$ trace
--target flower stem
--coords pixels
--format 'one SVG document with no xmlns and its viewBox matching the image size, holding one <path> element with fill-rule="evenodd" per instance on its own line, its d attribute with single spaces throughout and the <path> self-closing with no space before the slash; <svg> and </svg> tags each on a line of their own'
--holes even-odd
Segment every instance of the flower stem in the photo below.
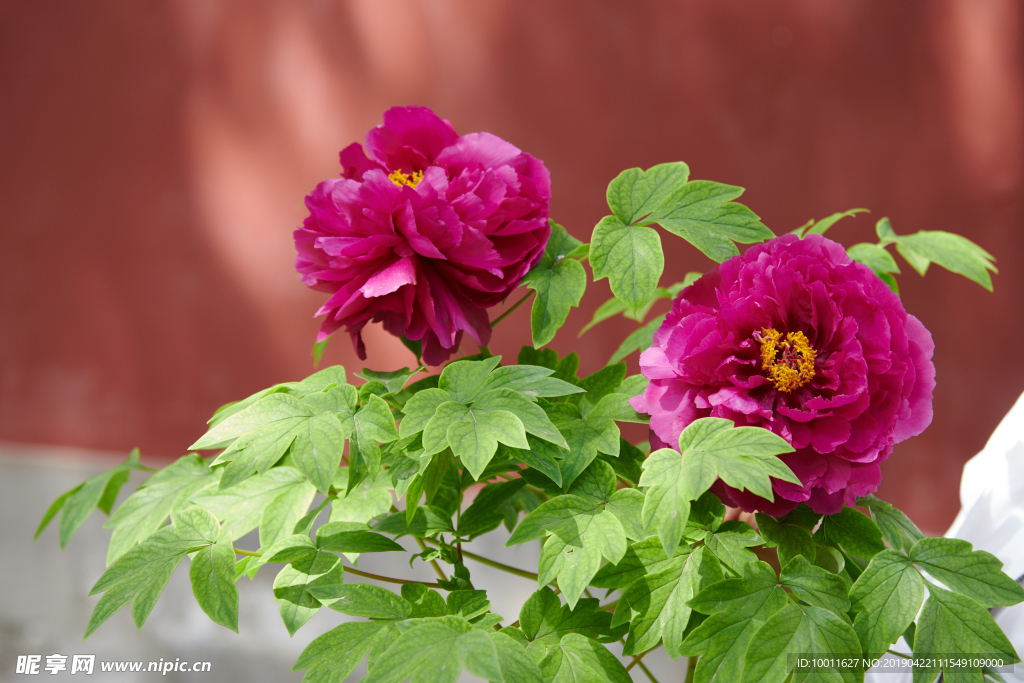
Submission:
<svg viewBox="0 0 1024 683">
<path fill-rule="evenodd" d="M 402 584 L 418 584 L 433 588 L 442 588 L 439 584 L 384 576 L 348 567 L 344 567 L 344 571 L 355 575 L 380 581 L 389 583 Z M 233 549 L 236 554 L 253 557 L 262 557 L 262 553 L 249 551 L 238 549 Z"/>
<path fill-rule="evenodd" d="M 497 326 L 497 325 L 531 297 L 532 297 L 534 293 L 531 289 L 531 291 L 498 316 L 491 324 L 492 329 Z"/>
<path fill-rule="evenodd" d="M 687 668 L 684 683 L 693 683 L 695 675 L 695 671 L 698 659 L 698 657 L 694 656 L 690 656 L 687 660 Z"/>
<path fill-rule="evenodd" d="M 448 578 L 440 567 L 436 560 L 430 560 L 430 564 L 431 564 L 441 580 L 446 581 L 448 580 Z M 421 538 L 415 537 L 416 542 L 424 552 L 428 548 Z"/>
<path fill-rule="evenodd" d="M 465 557 L 491 567 L 497 569 L 525 578 L 534 580 L 538 580 L 538 574 L 516 568 L 487 558 L 465 550 L 461 552 Z M 433 545 L 440 545 L 432 539 L 423 539 Z"/>
<path fill-rule="evenodd" d="M 637 663 L 640 669 L 642 670 L 652 683 L 658 683 L 657 679 L 649 669 L 642 661 L 638 661 Z M 683 683 L 691 683 L 689 679 Z"/>
<path fill-rule="evenodd" d="M 648 650 L 634 657 L 632 661 L 625 667 L 628 672 L 631 669 L 635 666 L 641 663 L 642 658 L 652 650 Z"/>
</svg>

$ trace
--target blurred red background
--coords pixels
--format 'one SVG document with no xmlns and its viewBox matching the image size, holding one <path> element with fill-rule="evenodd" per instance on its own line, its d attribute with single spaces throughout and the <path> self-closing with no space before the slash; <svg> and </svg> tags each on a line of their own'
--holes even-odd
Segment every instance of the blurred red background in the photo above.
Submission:
<svg viewBox="0 0 1024 683">
<path fill-rule="evenodd" d="M 291 231 L 304 217 L 302 198 L 319 180 L 338 174 L 337 152 L 378 123 L 383 109 L 400 103 L 429 105 L 461 132 L 488 130 L 545 160 L 553 176 L 553 216 L 584 241 L 603 214 L 606 183 L 624 168 L 684 159 L 693 176 L 748 187 L 743 200 L 778 234 L 831 212 L 864 206 L 873 213 L 842 221 L 829 235 L 845 244 L 873 240 L 873 221 L 889 215 L 897 231 L 948 230 L 967 235 L 999 258 L 994 294 L 935 266 L 924 280 L 906 266 L 900 280 L 905 304 L 935 335 L 938 378 L 934 423 L 924 435 L 899 446 L 887 465 L 880 495 L 901 506 L 928 531 L 941 533 L 956 514 L 959 473 L 1024 388 L 1021 303 L 1024 298 L 1022 6 L 1013 0 L 720 0 L 644 2 L 509 0 L 102 1 L 0 2 L 0 440 L 124 450 L 137 446 L 153 458 L 181 455 L 215 408 L 275 382 L 298 379 L 312 371 L 310 352 L 318 322 L 311 317 L 325 296 L 305 289 L 294 273 Z M 553 347 L 580 352 L 586 372 L 603 364 L 630 329 L 607 321 L 577 341 L 576 333 L 609 294 L 606 281 L 592 287 Z M 697 251 L 666 233 L 666 285 L 711 264 Z M 399 342 L 372 328 L 366 335 L 370 367 L 387 370 L 414 362 Z M 505 322 L 491 349 L 512 357 L 529 336 L 526 306 Z M 361 368 L 346 338 L 329 345 L 326 362 Z"/>
</svg>

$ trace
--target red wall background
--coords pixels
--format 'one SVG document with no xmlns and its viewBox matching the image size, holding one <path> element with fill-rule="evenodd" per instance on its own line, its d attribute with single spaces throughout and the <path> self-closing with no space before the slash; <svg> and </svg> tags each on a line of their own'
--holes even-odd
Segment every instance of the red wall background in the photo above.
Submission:
<svg viewBox="0 0 1024 683">
<path fill-rule="evenodd" d="M 137 445 L 153 458 L 179 455 L 202 431 L 204 421 L 217 406 L 271 384 L 308 375 L 320 294 L 304 290 L 292 269 L 291 229 L 303 219 L 302 197 L 321 179 L 338 174 L 336 152 L 379 122 L 380 113 L 393 104 L 426 104 L 451 121 L 458 132 L 490 130 L 546 161 L 554 180 L 553 216 L 583 240 L 604 213 L 604 187 L 621 169 L 685 159 L 695 177 L 746 186 L 745 202 L 779 233 L 831 212 L 864 205 L 874 213 L 841 222 L 830 235 L 846 244 L 872 240 L 875 219 L 888 215 L 899 233 L 934 228 L 965 234 L 999 258 L 994 295 L 937 267 L 923 280 L 906 267 L 900 281 L 906 308 L 921 318 L 937 340 L 935 422 L 926 434 L 901 445 L 889 461 L 881 491 L 931 532 L 941 532 L 956 514 L 959 473 L 1024 388 L 1024 256 L 1022 6 L 1013 0 L 719 0 L 617 2 L 593 0 L 328 0 L 6 1 L 0 11 L 0 440 L 126 450 Z M 606 281 L 592 287 L 553 347 L 581 352 L 585 371 L 598 368 L 629 330 L 606 322 L 577 341 L 575 334 L 608 294 Z M 666 284 L 711 264 L 696 250 L 666 234 Z M 368 332 L 369 365 L 382 370 L 412 361 L 396 339 Z M 492 347 L 510 356 L 529 338 L 526 308 L 512 315 Z M 329 346 L 326 361 L 361 368 L 345 339 Z"/>
</svg>

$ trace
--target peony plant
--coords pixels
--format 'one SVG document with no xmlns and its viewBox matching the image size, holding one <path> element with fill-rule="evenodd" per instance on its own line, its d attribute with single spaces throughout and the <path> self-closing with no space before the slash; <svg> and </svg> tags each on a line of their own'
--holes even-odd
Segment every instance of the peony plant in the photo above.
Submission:
<svg viewBox="0 0 1024 683">
<path fill-rule="evenodd" d="M 294 665 L 309 683 L 344 681 L 365 658 L 368 682 L 455 681 L 463 670 L 481 679 L 513 683 L 627 681 L 638 671 L 654 681 L 642 658 L 659 646 L 680 663 L 680 681 L 856 681 L 886 651 L 908 660 L 915 680 L 998 680 L 999 669 L 1021 660 L 987 609 L 1024 601 L 1024 589 L 1003 573 L 999 560 L 961 540 L 925 537 L 904 513 L 873 496 L 895 444 L 922 432 L 932 419 L 933 339 L 899 300 L 894 249 L 922 276 L 933 262 L 991 288 L 992 256 L 962 237 L 933 230 L 898 236 L 886 218 L 877 223 L 878 243 L 844 247 L 823 236 L 848 210 L 776 237 L 739 199 L 743 189 L 690 177 L 682 162 L 624 171 L 607 188 L 609 210 L 585 245 L 549 218 L 550 180 L 543 162 L 489 133 L 460 134 L 428 108 L 391 108 L 365 141 L 341 151 L 342 175 L 319 184 L 305 200 L 310 214 L 294 234 L 298 269 L 306 285 L 329 294 L 313 356 L 342 327 L 365 359 L 361 331 L 373 321 L 403 340 L 418 362 L 413 370 L 348 372 L 336 365 L 221 407 L 187 455 L 153 474 L 114 510 L 119 489 L 140 466 L 137 450 L 125 463 L 66 492 L 46 512 L 36 536 L 58 515 L 61 547 L 95 507 L 110 515 L 108 566 L 90 594 L 102 594 L 86 627 L 86 637 L 127 604 L 140 628 L 176 567 L 187 555 L 195 598 L 212 621 L 238 632 L 238 580 L 276 571 L 273 594 L 290 635 L 326 606 L 353 618 L 315 638 Z M 583 331 L 615 315 L 640 324 L 602 369 L 580 378 L 579 357 L 546 348 L 586 290 L 588 261 L 595 280 L 608 278 L 613 295 Z M 537 585 L 517 615 L 496 615 L 467 558 Z M 661 236 L 654 226 L 688 241 L 718 264 L 664 288 Z M 531 337 L 514 363 L 489 353 L 492 329 L 532 297 Z M 540 563 L 529 571 L 473 552 L 473 540 L 502 526 L 509 532 L 507 546 L 539 542 Z M 413 581 L 360 570 L 363 553 L 386 553 L 436 574 Z M 621 422 L 650 423 L 650 442 L 632 443 L 619 433 Z M 672 298 L 671 312 L 645 323 L 654 301 Z M 489 312 L 523 285 L 529 291 L 498 316 Z M 628 376 L 624 358 L 639 351 L 641 374 Z M 464 332 L 476 342 L 479 352 L 459 357 Z M 619 641 L 626 663 L 606 647 Z"/>
</svg>

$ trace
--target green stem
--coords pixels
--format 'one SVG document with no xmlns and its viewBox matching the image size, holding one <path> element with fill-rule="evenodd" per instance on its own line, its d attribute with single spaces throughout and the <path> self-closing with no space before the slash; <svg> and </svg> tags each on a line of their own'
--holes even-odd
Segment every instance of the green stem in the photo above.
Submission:
<svg viewBox="0 0 1024 683">
<path fill-rule="evenodd" d="M 648 650 L 634 657 L 632 661 L 625 667 L 627 672 L 628 671 L 637 665 L 641 663 L 642 658 L 652 650 Z"/>
<path fill-rule="evenodd" d="M 886 652 L 905 659 L 911 659 L 911 657 L 905 654 L 894 651 L 890 649 L 889 648 Z"/>
<path fill-rule="evenodd" d="M 619 601 L 618 599 L 604 605 L 599 606 L 596 610 L 607 611 L 614 611 L 616 606 Z"/>
<path fill-rule="evenodd" d="M 436 560 L 430 560 L 430 563 L 439 577 L 443 581 L 447 581 L 448 579 L 439 565 Z M 415 537 L 416 542 L 421 548 L 421 550 L 426 551 L 427 547 L 421 538 Z"/>
<path fill-rule="evenodd" d="M 532 290 L 531 291 L 498 316 L 491 324 L 492 329 L 513 312 L 522 304 L 528 300 L 534 293 Z"/>
<path fill-rule="evenodd" d="M 389 583 L 402 584 L 418 584 L 433 588 L 441 588 L 440 584 L 419 581 L 402 579 L 375 574 L 348 567 L 344 567 L 344 571 L 355 575 L 380 581 Z M 262 557 L 262 553 L 243 550 L 241 549 L 233 549 L 236 554 L 253 557 Z"/>
<path fill-rule="evenodd" d="M 135 469 L 142 471 L 153 473 L 160 471 L 159 469 L 153 468 L 139 464 L 135 466 Z"/>
<path fill-rule="evenodd" d="M 463 555 L 467 558 L 471 559 L 485 565 L 525 578 L 534 580 L 538 580 L 538 574 L 516 568 L 487 558 L 468 551 L 463 551 Z M 440 545 L 432 539 L 423 539 L 434 545 Z"/>
<path fill-rule="evenodd" d="M 694 656 L 690 656 L 687 660 L 687 668 L 684 683 L 691 683 L 694 681 L 695 671 L 698 659 L 698 657 Z"/>
<path fill-rule="evenodd" d="M 658 683 L 657 679 L 653 674 L 643 662 L 638 662 L 639 667 L 646 675 L 652 683 Z M 690 683 L 690 681 L 688 680 L 683 683 Z"/>
</svg>

